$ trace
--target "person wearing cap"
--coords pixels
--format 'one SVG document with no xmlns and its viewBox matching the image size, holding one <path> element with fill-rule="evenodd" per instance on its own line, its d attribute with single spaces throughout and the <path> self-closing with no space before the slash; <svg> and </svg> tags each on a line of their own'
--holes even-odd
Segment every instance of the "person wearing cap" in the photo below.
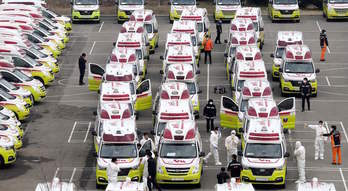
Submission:
<svg viewBox="0 0 348 191">
<path fill-rule="evenodd" d="M 235 178 L 239 183 L 240 178 L 240 174 L 242 170 L 242 165 L 237 160 L 237 155 L 233 154 L 235 155 L 232 155 L 232 159 L 229 163 L 227 169 L 230 173 L 231 178 Z"/>
<path fill-rule="evenodd" d="M 204 161 L 206 164 L 207 162 L 207 161 L 210 157 L 212 154 L 214 157 L 216 166 L 217 165 L 221 165 L 221 163 L 219 159 L 218 146 L 219 139 L 221 138 L 221 134 L 217 127 L 213 130 L 211 131 L 210 140 L 209 138 L 210 144 L 210 152 L 205 156 Z"/>
<path fill-rule="evenodd" d="M 217 35 L 215 40 L 215 44 L 221 44 L 220 35 L 221 37 L 222 29 L 222 21 L 219 19 L 216 23 L 216 27 Z"/>
<path fill-rule="evenodd" d="M 296 141 L 295 146 L 294 155 L 296 158 L 298 171 L 299 175 L 298 174 L 299 178 L 296 182 L 297 183 L 304 183 L 306 181 L 305 174 L 305 149 L 302 145 L 300 141 Z"/>
<path fill-rule="evenodd" d="M 318 157 L 320 160 L 324 160 L 324 145 L 325 137 L 322 135 L 329 132 L 328 131 L 324 125 L 322 120 L 321 120 L 315 125 L 308 125 L 306 122 L 304 125 L 305 128 L 308 127 L 314 130 L 315 130 L 315 140 L 314 144 L 315 152 L 315 160 L 318 160 Z"/>
<path fill-rule="evenodd" d="M 332 164 L 334 165 L 339 164 L 337 165 L 341 165 L 342 161 L 341 154 L 341 138 L 340 133 L 335 125 L 332 125 L 331 128 L 332 129 L 330 133 L 324 134 L 322 135 L 324 136 L 331 137 L 332 156 Z M 338 156 L 338 164 L 336 161 Z"/>
<path fill-rule="evenodd" d="M 221 167 L 221 169 L 219 173 L 217 175 L 218 184 L 222 184 L 227 182 L 228 179 L 230 179 L 230 177 L 226 171 L 225 167 Z"/>
<path fill-rule="evenodd" d="M 214 120 L 216 116 L 216 108 L 214 104 L 212 99 L 209 99 L 208 103 L 207 104 L 204 108 L 203 112 L 203 116 L 205 116 L 206 120 L 206 126 L 208 134 L 212 129 L 213 132 L 214 128 Z"/>
<path fill-rule="evenodd" d="M 329 46 L 326 33 L 326 30 L 323 29 L 320 34 L 320 38 L 321 54 L 320 61 L 325 61 L 325 56 L 326 48 Z"/>
<path fill-rule="evenodd" d="M 237 155 L 237 151 L 239 140 L 239 139 L 236 135 L 236 131 L 234 130 L 232 130 L 230 136 L 226 137 L 225 141 L 225 145 L 227 152 L 227 162 L 228 164 L 231 160 L 232 155 Z"/>
<path fill-rule="evenodd" d="M 209 55 L 209 64 L 212 64 L 211 53 L 211 52 L 213 48 L 213 44 L 211 39 L 209 35 L 206 35 L 204 39 L 203 40 L 202 44 L 204 48 L 205 56 L 205 64 L 207 64 L 207 58 Z"/>
<path fill-rule="evenodd" d="M 307 101 L 308 110 L 310 110 L 310 98 L 312 90 L 312 87 L 307 78 L 304 78 L 300 86 L 300 91 L 302 99 L 302 112 L 304 112 L 305 108 L 305 101 Z"/>
</svg>

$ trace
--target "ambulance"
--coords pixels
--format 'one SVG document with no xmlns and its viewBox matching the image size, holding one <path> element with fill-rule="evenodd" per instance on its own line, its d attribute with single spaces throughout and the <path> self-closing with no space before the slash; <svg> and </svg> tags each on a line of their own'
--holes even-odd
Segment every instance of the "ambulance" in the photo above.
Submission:
<svg viewBox="0 0 348 191">
<path fill-rule="evenodd" d="M 195 21 L 181 20 L 179 21 L 174 21 L 171 32 L 174 33 L 187 33 L 191 35 L 192 44 L 195 48 L 194 47 L 196 57 L 196 61 L 200 61 L 199 60 L 201 54 L 201 50 L 199 47 L 203 44 L 198 42 L 198 32 L 197 25 Z M 198 62 L 197 62 L 198 64 L 200 63 Z M 196 50 L 197 48 L 197 52 Z M 197 57 L 198 55 L 198 59 Z"/>
<path fill-rule="evenodd" d="M 71 31 L 72 30 L 72 26 L 71 19 L 68 17 L 63 15 L 59 15 L 52 11 L 47 9 L 41 9 L 42 13 L 43 17 L 44 17 L 50 20 L 55 21 L 60 24 L 64 26 L 65 26 L 65 27 L 67 31 Z"/>
<path fill-rule="evenodd" d="M 29 5 L 35 7 L 39 9 L 43 9 L 47 7 L 47 5 L 46 1 L 42 0 L 2 0 L 2 3 L 5 4 L 24 5 L 22 4 L 27 5 Z"/>
<path fill-rule="evenodd" d="M 137 57 L 140 62 L 141 69 L 146 75 L 147 68 L 147 64 L 149 60 L 149 49 L 147 48 L 149 45 L 146 41 L 145 36 L 141 33 L 119 33 L 117 41 L 115 45 L 115 47 L 120 48 L 134 49 L 136 52 Z"/>
<path fill-rule="evenodd" d="M 30 42 L 26 40 L 23 39 L 23 38 L 16 36 L 5 34 L 1 33 L 3 34 L 0 34 L 0 44 L 16 46 L 26 48 L 30 48 Z"/>
<path fill-rule="evenodd" d="M 129 20 L 133 12 L 137 10 L 144 10 L 145 6 L 145 1 L 143 0 L 115 0 L 116 6 L 117 6 L 116 11 L 118 24 L 119 23 Z"/>
<path fill-rule="evenodd" d="M 131 181 L 128 177 L 128 181 L 126 177 L 126 180 L 124 181 L 120 181 L 109 183 L 105 191 L 147 191 L 149 190 L 145 181 L 141 182 L 137 182 Z"/>
<path fill-rule="evenodd" d="M 198 43 L 201 44 L 202 44 L 204 38 L 205 38 L 205 35 L 209 35 L 211 34 L 210 27 L 210 21 L 209 21 L 207 9 L 203 8 L 197 8 L 195 7 L 191 9 L 184 9 L 181 15 L 180 19 L 183 20 L 189 20 L 196 21 L 197 25 L 198 39 Z M 201 49 L 205 48 L 203 46 L 203 45 L 201 45 Z"/>
<path fill-rule="evenodd" d="M 287 150 L 287 145 L 280 119 L 272 119 L 256 118 L 248 120 L 248 123 L 245 123 L 243 129 L 246 136 L 245 140 L 245 144 L 242 151 L 238 154 L 241 155 L 241 164 L 243 168 L 241 172 L 241 181 L 254 184 L 266 184 L 279 185 L 285 188 L 286 184 L 287 164 L 287 158 L 289 154 Z"/>
<path fill-rule="evenodd" d="M 224 53 L 226 68 L 226 73 L 229 81 L 230 79 L 231 81 L 231 75 L 229 74 L 233 73 L 233 66 L 235 59 L 236 48 L 239 46 L 248 45 L 252 46 L 256 46 L 256 39 L 257 39 L 254 31 L 244 32 L 246 31 L 240 32 L 241 31 L 236 31 L 231 33 L 230 38 L 227 44 L 226 45 L 225 53 Z"/>
<path fill-rule="evenodd" d="M 15 86 L 22 87 L 27 90 L 30 91 L 33 96 L 34 102 L 39 102 L 43 100 L 46 96 L 47 92 L 45 86 L 39 81 L 29 76 L 17 69 L 11 69 L 9 68 L 5 69 L 1 69 L 0 67 L 0 74 L 2 78 L 9 82 L 13 83 Z"/>
<path fill-rule="evenodd" d="M 31 106 L 20 97 L 16 97 L 11 95 L 4 91 L 5 90 L 0 89 L 0 105 L 1 105 L 14 112 L 18 120 L 22 121 L 23 120 L 29 117 L 30 112 L 30 108 Z"/>
<path fill-rule="evenodd" d="M 53 24 L 46 20 L 41 20 L 43 21 L 39 21 L 37 26 L 47 31 L 51 34 L 58 37 L 63 43 L 65 45 L 69 40 L 69 38 L 64 27 L 62 26 L 58 27 L 53 25 Z"/>
<path fill-rule="evenodd" d="M 204 155 L 202 142 L 198 127 L 194 121 L 190 120 L 182 120 L 180 121 L 172 121 L 167 123 L 160 141 L 158 150 L 157 167 L 156 179 L 157 183 L 162 184 L 196 184 L 200 185 L 200 181 L 203 170 L 203 159 Z"/>
<path fill-rule="evenodd" d="M 9 125 L 0 124 L 0 136 L 9 136 L 13 138 L 14 142 L 14 149 L 17 151 L 21 149 L 23 145 L 23 141 L 22 143 L 23 138 L 20 133 L 20 132 L 19 128 L 15 126 Z M 23 131 L 22 132 L 23 134 Z"/>
<path fill-rule="evenodd" d="M 14 138 L 8 135 L 4 134 L 0 134 L 0 167 L 4 167 L 4 165 L 6 165 L 13 164 L 16 160 L 16 151 L 14 147 L 14 142 L 15 142 Z"/>
<path fill-rule="evenodd" d="M 231 39 L 232 34 L 235 32 L 241 31 L 242 32 L 256 32 L 256 27 L 254 25 L 253 21 L 249 18 L 236 18 L 232 20 L 231 20 L 230 24 L 229 33 L 229 38 Z"/>
<path fill-rule="evenodd" d="M 197 74 L 199 74 L 199 69 L 195 72 L 192 65 L 186 64 L 173 64 L 168 67 L 168 69 L 167 73 L 165 76 L 163 81 L 166 82 L 178 82 L 185 83 L 189 91 L 190 95 L 190 96 L 194 110 L 196 113 L 197 117 L 199 117 L 200 104 L 199 99 L 199 94 L 203 92 L 198 88 L 198 79 Z"/>
<path fill-rule="evenodd" d="M 20 17 L 24 17 L 32 19 L 32 23 L 33 21 L 36 25 L 36 23 L 43 19 L 41 14 L 39 12 L 35 11 L 31 11 L 27 9 L 13 8 L 15 9 L 11 8 L 10 9 L 6 9 L 0 10 L 0 14 L 3 15 L 7 15 L 15 17 L 20 16 Z M 28 23 L 27 27 L 31 25 L 33 28 L 34 26 L 30 24 Z"/>
<path fill-rule="evenodd" d="M 312 95 L 315 96 L 317 95 L 317 87 L 318 87 L 317 83 L 316 74 L 320 72 L 320 70 L 315 68 L 309 47 L 305 45 L 288 45 L 285 49 L 282 59 L 283 59 L 283 64 L 279 70 L 280 74 L 280 83 L 281 93 L 283 96 L 287 94 L 296 94 L 300 93 L 300 86 L 304 78 L 307 78 L 312 88 Z"/>
<path fill-rule="evenodd" d="M 22 98 L 25 102 L 29 104 L 30 107 L 32 107 L 34 103 L 33 97 L 30 91 L 23 89 L 25 88 L 15 86 L 15 85 L 10 82 L 7 81 L 1 77 L 0 78 L 0 89 L 1 89 L 6 92 L 13 96 Z"/>
<path fill-rule="evenodd" d="M 155 143 L 155 147 L 158 148 L 159 140 L 162 135 L 167 122 L 175 120 L 175 121 L 180 120 L 193 120 L 195 119 L 192 105 L 190 101 L 188 100 L 177 100 L 159 99 L 158 103 L 155 103 L 155 106 L 153 111 L 154 127 L 154 131 L 151 133 L 154 134 Z"/>
<path fill-rule="evenodd" d="M 191 9 L 197 7 L 195 6 L 200 4 L 194 0 L 169 0 L 171 1 L 167 3 L 170 5 L 171 5 L 169 15 L 169 20 L 171 24 L 172 22 L 173 24 L 174 20 L 179 20 L 184 9 Z"/>
<path fill-rule="evenodd" d="M 104 128 L 101 142 L 97 153 L 96 176 L 96 187 L 98 188 L 104 186 L 108 184 L 108 179 L 106 169 L 112 158 L 115 157 L 117 158 L 117 163 L 120 169 L 117 177 L 119 181 L 124 181 L 128 177 L 133 181 L 140 181 L 142 177 L 143 165 L 141 165 L 141 157 L 137 148 L 138 140 L 136 131 L 135 126 L 127 126 L 126 124 L 122 124 L 122 120 L 120 121 L 110 121 L 110 123 L 118 123 L 121 125 L 116 125 L 111 128 Z"/>
<path fill-rule="evenodd" d="M 0 124 L 9 125 L 15 127 L 17 127 L 20 132 L 21 136 L 23 136 L 23 130 L 21 124 L 21 122 L 17 120 L 15 116 L 13 117 L 9 115 L 4 113 L 5 112 L 0 111 Z"/>
<path fill-rule="evenodd" d="M 279 0 L 269 0 L 268 3 L 268 9 L 269 15 L 272 21 L 273 22 L 277 20 L 293 20 L 297 22 L 300 22 L 300 11 L 299 7 L 298 2 L 297 0 L 289 0 L 285 1 Z"/>
<path fill-rule="evenodd" d="M 282 123 L 283 128 L 287 130 L 291 129 L 295 129 L 296 115 L 296 110 L 295 97 L 290 97 L 292 98 L 287 98 L 281 101 L 277 105 L 273 98 L 253 98 L 248 100 L 247 109 L 245 113 L 245 117 L 244 120 L 245 122 L 251 118 L 280 118 Z"/>
<path fill-rule="evenodd" d="M 323 0 L 323 15 L 327 20 L 328 21 L 332 19 L 347 19 L 348 17 L 348 0 L 342 0 L 338 1 L 334 0 Z"/>
<path fill-rule="evenodd" d="M 38 183 L 35 189 L 35 191 L 70 191 L 77 191 L 76 185 L 72 182 L 61 182 L 58 177 L 54 177 L 52 181 L 53 182 Z"/>
<path fill-rule="evenodd" d="M 261 9 L 258 7 L 243 7 L 238 9 L 237 9 L 236 13 L 235 18 L 250 18 L 253 22 L 255 32 L 256 30 L 256 35 L 258 39 L 257 42 L 258 45 L 261 50 L 264 44 L 264 24 L 261 13 Z"/>
<path fill-rule="evenodd" d="M 30 18 L 25 16 L 26 15 L 20 16 L 6 15 L 6 12 L 0 12 L 0 22 L 3 23 L 9 23 L 7 22 L 14 23 L 23 23 L 29 25 L 33 27 L 35 27 L 36 23 L 34 23 L 34 20 Z"/>
<path fill-rule="evenodd" d="M 216 184 L 214 188 L 214 191 L 255 191 L 255 190 L 252 184 L 248 183 L 245 183 L 235 182 L 235 178 L 233 182 L 232 179 L 229 183 L 229 181 L 225 183 L 221 184 Z"/>
<path fill-rule="evenodd" d="M 56 34 L 52 33 L 49 31 L 43 28 L 38 26 L 39 27 L 34 28 L 33 33 L 36 34 L 45 39 L 47 39 L 51 41 L 56 44 L 57 48 L 60 50 L 64 49 L 65 47 L 64 41 L 63 37 L 61 37 Z"/>
<path fill-rule="evenodd" d="M 223 96 L 221 97 L 220 116 L 220 126 L 224 127 L 237 129 L 237 130 L 241 128 L 243 123 L 244 114 L 247 110 L 248 104 L 248 100 L 255 97 L 268 98 L 272 98 L 272 92 L 271 87 L 269 83 L 266 78 L 262 79 L 246 80 L 243 85 L 245 85 L 241 89 L 240 93 L 236 93 L 237 91 L 233 94 L 234 98 Z"/>
<path fill-rule="evenodd" d="M 214 0 L 215 7 L 214 16 L 215 21 L 222 20 L 230 20 L 234 18 L 235 14 L 237 9 L 241 8 L 241 1 L 239 0 Z"/>
<path fill-rule="evenodd" d="M 150 45 L 150 52 L 154 53 L 156 48 L 158 47 L 159 35 L 158 30 L 159 28 L 156 16 L 154 12 L 152 10 L 148 9 L 143 9 L 145 10 L 135 10 L 132 14 L 130 18 L 130 21 L 144 22 L 144 28 L 146 29 Z"/>
<path fill-rule="evenodd" d="M 17 124 L 20 125 L 20 123 L 18 119 L 16 117 L 13 111 L 10 110 L 5 107 L 4 107 L 0 105 L 0 113 L 4 115 L 9 117 L 15 121 L 16 121 Z"/>
<path fill-rule="evenodd" d="M 142 38 L 145 43 L 148 53 L 150 50 L 150 45 L 149 43 L 147 31 L 145 29 L 144 24 L 143 22 L 133 21 L 128 21 L 123 23 L 121 29 L 120 28 L 120 33 L 138 33 L 142 34 Z"/>
<path fill-rule="evenodd" d="M 72 0 L 70 1 L 71 7 L 71 14 L 72 20 L 73 22 L 78 21 L 94 21 L 99 22 L 100 20 L 101 13 L 100 8 L 101 1 L 99 0 Z"/>
<path fill-rule="evenodd" d="M 311 181 L 313 182 L 309 182 L 301 183 L 297 184 L 296 189 L 296 191 L 336 191 L 336 189 L 334 183 L 319 182 L 315 182 Z"/>
<path fill-rule="evenodd" d="M 193 66 L 193 67 L 197 67 L 196 62 L 194 51 L 192 46 L 184 45 L 173 45 L 175 46 L 170 46 L 165 50 L 164 55 L 165 56 L 160 56 L 160 59 L 163 60 L 162 70 L 160 70 L 160 72 L 161 74 L 166 73 L 167 70 L 169 65 L 179 63 L 185 64 L 189 64 Z"/>
<path fill-rule="evenodd" d="M 116 82 L 118 81 L 104 82 L 102 83 L 100 89 L 100 103 L 112 101 L 130 101 L 132 102 L 134 106 L 136 111 L 139 111 L 149 109 L 152 107 L 152 99 L 151 84 L 149 79 L 144 81 L 137 87 L 137 89 L 135 84 L 131 82 Z"/>
<path fill-rule="evenodd" d="M 200 53 L 200 49 L 199 49 L 197 44 L 192 35 L 188 33 L 178 32 L 171 32 L 167 34 L 167 38 L 165 46 L 165 50 L 166 49 L 170 46 L 179 45 L 186 45 L 191 46 L 193 47 L 196 60 L 196 62 L 198 65 L 199 67 Z M 175 21 L 175 23 L 179 22 L 180 21 Z"/>
<path fill-rule="evenodd" d="M 274 53 L 271 53 L 271 58 L 273 58 L 272 73 L 272 79 L 274 80 L 279 79 L 279 68 L 281 67 L 282 63 L 282 57 L 285 49 L 287 45 L 297 44 L 302 45 L 303 43 L 303 36 L 302 32 L 298 31 L 278 31 L 276 45 L 276 49 L 275 47 Z"/>
<path fill-rule="evenodd" d="M 54 58 L 58 58 L 61 54 L 61 50 L 59 50 L 56 44 L 51 40 L 45 39 L 40 36 L 36 34 L 34 34 L 26 33 L 25 35 L 28 40 L 34 44 L 35 44 L 43 48 L 44 48 L 44 50 L 48 51 L 52 54 Z"/>
</svg>

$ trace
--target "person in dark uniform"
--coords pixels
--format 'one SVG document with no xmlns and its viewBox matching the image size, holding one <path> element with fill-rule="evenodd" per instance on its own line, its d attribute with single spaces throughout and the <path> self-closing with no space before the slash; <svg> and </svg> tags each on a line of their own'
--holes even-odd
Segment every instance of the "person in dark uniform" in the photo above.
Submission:
<svg viewBox="0 0 348 191">
<path fill-rule="evenodd" d="M 149 191 L 152 191 L 152 185 L 153 187 L 153 188 L 157 188 L 160 191 L 161 191 L 161 189 L 159 185 L 157 184 L 156 179 L 156 162 L 154 158 L 152 158 L 152 153 L 150 152 L 145 153 L 147 154 L 148 160 L 147 158 L 148 170 L 148 177 L 147 184 Z"/>
<path fill-rule="evenodd" d="M 235 178 L 238 183 L 240 180 L 240 175 L 242 168 L 241 164 L 237 161 L 237 155 L 232 155 L 232 159 L 229 163 L 227 169 L 230 173 L 231 178 Z"/>
<path fill-rule="evenodd" d="M 82 53 L 82 54 L 79 58 L 79 68 L 80 74 L 79 81 L 79 85 L 84 85 L 85 83 L 83 81 L 84 76 L 85 72 L 86 64 L 87 60 L 86 59 L 86 53 Z"/>
<path fill-rule="evenodd" d="M 222 184 L 227 182 L 228 179 L 230 179 L 230 177 L 226 171 L 225 172 L 225 167 L 221 167 L 221 170 L 217 175 L 218 184 Z"/>
<path fill-rule="evenodd" d="M 221 37 L 222 29 L 222 21 L 220 20 L 219 19 L 216 23 L 216 27 L 217 35 L 215 40 L 215 44 L 221 44 L 220 35 Z"/>
<path fill-rule="evenodd" d="M 326 33 L 326 30 L 323 29 L 320 34 L 320 38 L 321 54 L 320 61 L 325 61 L 325 53 L 328 46 L 329 46 Z"/>
<path fill-rule="evenodd" d="M 308 110 L 310 110 L 310 99 L 312 88 L 310 83 L 309 83 L 307 78 L 304 78 L 303 81 L 300 86 L 300 91 L 302 99 L 302 112 L 304 112 L 305 108 L 305 101 L 307 101 Z"/>
<path fill-rule="evenodd" d="M 207 124 L 206 125 L 207 131 L 208 133 L 212 130 L 214 129 L 214 120 L 216 116 L 216 108 L 214 104 L 213 105 L 213 100 L 211 99 L 209 99 L 208 103 L 204 108 L 203 115 L 205 116 Z"/>
</svg>

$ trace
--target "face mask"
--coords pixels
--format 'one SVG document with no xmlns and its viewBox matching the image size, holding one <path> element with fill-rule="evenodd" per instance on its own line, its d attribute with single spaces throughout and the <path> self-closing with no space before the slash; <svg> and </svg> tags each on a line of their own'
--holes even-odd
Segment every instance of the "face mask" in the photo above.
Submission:
<svg viewBox="0 0 348 191">
<path fill-rule="evenodd" d="M 209 104 L 213 104 L 213 102 L 209 102 Z"/>
</svg>

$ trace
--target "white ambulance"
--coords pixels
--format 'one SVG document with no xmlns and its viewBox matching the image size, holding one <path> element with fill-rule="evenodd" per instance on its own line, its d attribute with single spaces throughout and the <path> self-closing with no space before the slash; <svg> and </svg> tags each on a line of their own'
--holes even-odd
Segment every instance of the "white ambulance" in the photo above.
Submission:
<svg viewBox="0 0 348 191">
<path fill-rule="evenodd" d="M 159 104 L 156 104 L 153 112 L 154 126 L 154 131 L 153 133 L 155 138 L 155 142 L 156 148 L 157 148 L 159 141 L 159 140 L 163 133 L 164 128 L 167 122 L 175 120 L 193 120 L 195 119 L 192 105 L 190 101 L 188 100 L 176 100 L 160 99 L 158 103 Z"/>
<path fill-rule="evenodd" d="M 147 31 L 145 30 L 144 23 L 142 22 L 132 21 L 128 21 L 124 23 L 123 24 L 120 30 L 120 33 L 138 33 L 142 34 L 142 38 L 144 42 L 148 52 L 150 51 L 150 45 L 149 43 Z"/>
<path fill-rule="evenodd" d="M 156 181 L 160 184 L 200 184 L 200 179 L 202 174 L 203 166 L 203 159 L 204 155 L 202 142 L 198 127 L 194 120 L 183 120 L 179 121 L 172 121 L 167 123 L 164 129 L 162 137 L 160 139 L 158 151 Z"/>
<path fill-rule="evenodd" d="M 254 118 L 256 119 L 251 119 L 246 123 L 243 126 L 244 135 L 242 145 L 243 151 L 239 152 L 242 157 L 241 162 L 243 169 L 241 173 L 241 181 L 254 184 L 266 184 L 279 185 L 285 188 L 287 169 L 287 158 L 289 154 L 287 150 L 287 145 L 280 118 L 274 119 Z"/>
<path fill-rule="evenodd" d="M 236 18 L 232 20 L 231 19 L 229 31 L 229 36 L 233 35 L 232 34 L 232 33 L 240 31 L 243 32 L 247 31 L 248 32 L 256 32 L 256 30 L 252 20 L 249 18 Z"/>
<path fill-rule="evenodd" d="M 199 3 L 194 0 L 171 0 L 167 3 L 172 7 L 170 7 L 169 18 L 170 23 L 172 23 L 176 20 L 179 20 L 182 13 L 184 9 L 191 9 L 196 7 Z"/>
<path fill-rule="evenodd" d="M 191 37 L 192 43 L 194 47 L 197 47 L 197 53 L 195 50 L 195 55 L 200 57 L 200 55 L 201 49 L 199 48 L 201 45 L 198 41 L 198 32 L 197 25 L 195 21 L 185 20 L 180 20 L 178 21 L 174 21 L 171 32 L 174 33 L 187 33 L 191 35 Z"/>
<path fill-rule="evenodd" d="M 334 183 L 319 182 L 318 180 L 314 181 L 313 180 L 310 182 L 300 183 L 295 187 L 297 187 L 296 191 L 336 191 L 336 189 Z M 312 179 L 316 179 L 318 178 L 314 178 Z"/>
<path fill-rule="evenodd" d="M 187 33 L 177 32 L 171 32 L 167 34 L 167 38 L 165 46 L 166 50 L 169 46 L 180 45 L 185 45 L 192 46 L 194 50 L 196 61 L 196 62 L 199 66 L 200 52 L 200 50 L 195 40 L 193 40 L 191 34 Z"/>
<path fill-rule="evenodd" d="M 241 98 L 239 97 L 243 97 L 243 100 L 247 100 L 253 97 L 268 97 L 272 98 L 272 89 L 270 84 L 268 80 L 266 79 L 249 79 L 244 82 L 243 87 L 240 91 L 234 91 L 233 94 L 233 99 L 237 101 Z"/>
<path fill-rule="evenodd" d="M 145 6 L 145 1 L 143 0 L 115 0 L 116 7 L 117 19 L 118 23 L 129 20 L 132 13 L 133 12 L 136 10 L 143 10 Z"/>
<path fill-rule="evenodd" d="M 232 181 L 221 184 L 216 184 L 214 188 L 214 191 L 255 191 L 255 190 L 252 184 L 248 183 L 244 183 L 236 182 L 236 181 L 232 179 L 230 180 Z"/>
<path fill-rule="evenodd" d="M 209 35 L 211 34 L 210 29 L 210 21 L 209 21 L 207 9 L 203 8 L 198 8 L 194 7 L 190 9 L 184 9 L 184 10 L 181 15 L 180 19 L 183 20 L 187 20 L 196 21 L 197 25 L 198 37 L 198 43 L 202 43 L 204 38 L 205 38 L 205 35 Z M 203 49 L 203 45 L 202 44 L 201 49 Z"/>
<path fill-rule="evenodd" d="M 155 48 L 158 47 L 159 36 L 158 31 L 159 28 L 156 16 L 152 10 L 148 9 L 143 9 L 145 10 L 135 10 L 132 14 L 130 18 L 130 21 L 144 22 L 144 27 L 147 33 L 150 45 L 150 52 L 153 53 L 155 52 Z"/>
<path fill-rule="evenodd" d="M 226 71 L 228 79 L 231 80 L 231 76 L 230 74 L 234 71 L 232 71 L 235 58 L 236 48 L 239 46 L 248 45 L 252 46 L 256 46 L 256 42 L 257 38 L 256 37 L 255 32 L 251 31 L 244 31 L 242 32 L 238 31 L 234 31 L 236 32 L 232 32 L 229 39 L 227 44 L 226 45 L 225 53 L 224 54 L 226 67 Z"/>
<path fill-rule="evenodd" d="M 222 20 L 230 20 L 234 18 L 235 14 L 237 9 L 241 8 L 241 1 L 239 0 L 214 0 L 215 7 L 214 16 L 215 21 Z"/>
<path fill-rule="evenodd" d="M 261 13 L 261 9 L 258 7 L 243 7 L 238 9 L 237 9 L 236 13 L 235 18 L 248 18 L 252 20 L 253 21 L 254 29 L 256 32 L 257 38 L 258 38 L 257 42 L 260 49 L 262 49 L 264 42 L 264 24 Z"/>
<path fill-rule="evenodd" d="M 279 79 L 279 68 L 281 67 L 282 63 L 282 57 L 284 52 L 287 45 L 297 44 L 302 45 L 303 43 L 303 36 L 302 32 L 298 31 L 278 31 L 276 44 L 274 52 L 275 53 L 271 53 L 271 58 L 273 58 L 272 75 L 272 80 Z"/>
<path fill-rule="evenodd" d="M 312 57 L 311 52 L 308 46 L 304 45 L 288 45 L 285 49 L 282 59 L 283 59 L 283 64 L 279 70 L 280 74 L 280 86 L 282 95 L 291 94 L 300 94 L 300 86 L 304 78 L 307 78 L 312 87 L 312 96 L 316 96 L 317 94 L 318 82 L 317 84 L 316 74 L 320 72 L 320 70 L 315 68 Z"/>
<path fill-rule="evenodd" d="M 196 62 L 194 51 L 192 46 L 184 45 L 173 45 L 175 46 L 170 46 L 165 50 L 164 55 L 165 56 L 160 56 L 160 59 L 163 60 L 162 70 L 160 70 L 160 73 L 166 73 L 167 70 L 169 65 L 179 63 L 185 64 L 189 64 L 193 66 L 193 67 L 197 67 Z"/>
</svg>

